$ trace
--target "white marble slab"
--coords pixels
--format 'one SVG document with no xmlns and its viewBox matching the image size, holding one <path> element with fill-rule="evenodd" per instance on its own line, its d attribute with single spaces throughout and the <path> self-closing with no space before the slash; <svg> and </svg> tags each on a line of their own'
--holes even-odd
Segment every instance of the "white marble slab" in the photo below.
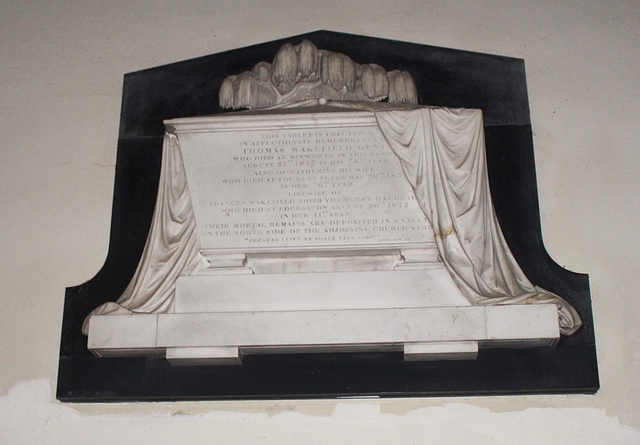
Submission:
<svg viewBox="0 0 640 445">
<path fill-rule="evenodd" d="M 404 350 L 406 360 L 429 360 L 466 359 L 475 357 L 477 345 L 484 347 L 525 347 L 554 345 L 559 337 L 557 313 L 554 305 L 516 305 L 487 307 L 478 306 L 431 308 L 289 311 L 181 314 L 97 316 L 91 319 L 89 348 L 97 355 L 112 356 L 147 355 L 151 352 L 166 354 L 167 358 L 178 364 L 237 364 L 242 354 L 302 352 L 339 352 Z M 509 324 L 505 331 L 494 326 Z"/>
<path fill-rule="evenodd" d="M 467 306 L 471 305 L 455 285 L 444 267 L 438 269 L 426 270 L 313 273 L 193 276 L 181 277 L 176 282 L 175 313 L 275 311 L 393 308 L 405 308 Z"/>
<path fill-rule="evenodd" d="M 311 254 L 304 252 L 299 252 L 292 255 L 269 255 L 255 254 L 247 256 L 246 267 L 257 273 L 269 274 L 278 273 L 311 273 L 392 270 L 396 269 L 403 261 L 399 249 L 373 253 L 353 251 L 347 252 L 342 251 L 336 252 L 315 252 Z"/>
<path fill-rule="evenodd" d="M 405 343 L 403 349 L 405 361 L 426 361 L 449 360 L 472 360 L 476 358 L 478 353 L 478 342 L 474 341 L 461 341 L 459 342 L 436 342 L 414 343 Z"/>
<path fill-rule="evenodd" d="M 88 348 L 95 356 L 122 356 L 151 355 L 154 351 L 158 352 L 157 338 L 158 314 L 136 314 L 134 315 L 94 316 L 90 321 L 88 341 Z"/>
<path fill-rule="evenodd" d="M 241 364 L 240 350 L 236 347 L 199 347 L 195 348 L 166 348 L 166 359 L 174 365 L 196 366 L 199 365 L 236 365 Z"/>
<path fill-rule="evenodd" d="M 486 337 L 485 307 L 471 306 L 462 308 L 367 309 L 355 310 L 335 310 L 295 311 L 169 314 L 161 316 L 158 323 L 158 345 L 162 347 L 233 346 L 265 346 L 338 344 L 395 343 L 437 341 L 462 341 Z"/>
<path fill-rule="evenodd" d="M 542 305 L 499 305 L 486 307 L 487 321 L 487 338 L 494 341 L 494 346 L 501 344 L 509 346 L 510 342 L 520 342 L 521 345 L 525 345 L 525 341 L 536 336 L 559 339 L 560 335 L 557 312 L 557 307 L 553 304 L 546 304 Z M 535 306 L 535 310 L 528 309 Z M 551 343 L 555 344 L 557 340 Z"/>
</svg>

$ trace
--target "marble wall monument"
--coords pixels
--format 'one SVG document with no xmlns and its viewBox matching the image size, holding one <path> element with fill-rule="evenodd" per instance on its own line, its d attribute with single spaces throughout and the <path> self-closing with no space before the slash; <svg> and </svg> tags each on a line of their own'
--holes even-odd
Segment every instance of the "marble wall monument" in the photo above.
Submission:
<svg viewBox="0 0 640 445">
<path fill-rule="evenodd" d="M 367 395 L 420 395 L 456 393 L 591 391 L 598 387 L 587 281 L 556 266 L 541 248 L 535 186 L 523 71 L 521 61 L 323 32 L 246 49 L 244 56 L 228 53 L 159 68 L 158 73 L 126 77 L 118 165 L 116 194 L 110 256 L 102 272 L 80 291 L 68 290 L 62 343 L 58 395 L 62 400 L 100 400 Z M 211 98 L 175 103 L 151 89 L 155 82 L 170 88 L 166 94 L 184 98 L 186 89 L 203 88 L 205 76 Z M 128 242 L 112 237 L 126 232 L 138 254 L 122 256 Z M 491 373 L 529 369 L 539 370 L 527 378 Z M 348 51 L 341 43 L 359 41 L 371 51 Z M 580 383 L 570 377 L 574 368 L 590 369 Z M 469 379 L 447 388 L 448 376 Z M 376 368 L 364 387 L 359 375 Z M 272 384 L 260 386 L 264 372 L 272 376 Z M 310 369 L 320 369 L 320 378 L 307 374 Z M 497 77 L 480 87 L 489 72 Z"/>
</svg>

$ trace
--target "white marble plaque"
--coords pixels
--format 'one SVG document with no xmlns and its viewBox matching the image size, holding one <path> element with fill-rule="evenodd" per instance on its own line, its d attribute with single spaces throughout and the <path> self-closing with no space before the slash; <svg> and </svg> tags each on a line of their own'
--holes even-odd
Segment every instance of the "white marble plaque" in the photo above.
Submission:
<svg viewBox="0 0 640 445">
<path fill-rule="evenodd" d="M 208 312 L 133 316 L 125 315 L 95 316 L 90 323 L 90 347 L 96 355 L 107 356 L 165 354 L 168 359 L 177 364 L 239 364 L 241 354 L 323 352 L 395 351 L 403 349 L 406 360 L 474 359 L 479 345 L 485 347 L 509 347 L 513 348 L 556 345 L 559 335 L 557 309 L 553 304 L 484 307 L 478 306 L 333 310 L 214 312 Z M 500 326 L 504 320 L 508 322 L 505 331 Z M 142 328 L 144 336 L 138 336 Z"/>
<path fill-rule="evenodd" d="M 179 313 L 228 312 L 281 311 L 394 308 L 439 307 L 467 306 L 471 305 L 455 285 L 443 267 L 438 269 L 355 272 L 231 275 L 196 276 L 181 277 L 177 280 L 174 312 Z"/>
<path fill-rule="evenodd" d="M 373 113 L 357 111 L 295 115 L 240 115 L 209 118 L 177 119 L 167 122 L 167 127 L 177 134 L 189 183 L 199 233 L 203 250 L 230 250 L 247 252 L 282 248 L 306 250 L 318 248 L 407 246 L 433 243 L 433 234 L 395 155 L 389 147 L 376 123 Z"/>
</svg>

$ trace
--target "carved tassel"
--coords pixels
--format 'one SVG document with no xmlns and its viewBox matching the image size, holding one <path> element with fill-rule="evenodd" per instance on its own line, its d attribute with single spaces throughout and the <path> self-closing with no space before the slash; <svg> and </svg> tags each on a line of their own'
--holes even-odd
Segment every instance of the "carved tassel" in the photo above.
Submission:
<svg viewBox="0 0 640 445">
<path fill-rule="evenodd" d="M 319 55 L 317 47 L 311 42 L 305 39 L 299 46 L 299 52 L 298 71 L 303 78 L 306 78 L 318 72 Z"/>
<path fill-rule="evenodd" d="M 234 108 L 234 89 L 233 82 L 236 76 L 227 76 L 224 80 L 220 88 L 219 95 L 219 104 L 221 108 Z"/>
<path fill-rule="evenodd" d="M 283 94 L 291 90 L 297 79 L 297 67 L 298 65 L 297 54 L 293 45 L 289 44 L 285 44 L 279 50 L 274 59 L 272 67 L 273 72 L 272 76 L 272 80 L 277 89 Z"/>
</svg>

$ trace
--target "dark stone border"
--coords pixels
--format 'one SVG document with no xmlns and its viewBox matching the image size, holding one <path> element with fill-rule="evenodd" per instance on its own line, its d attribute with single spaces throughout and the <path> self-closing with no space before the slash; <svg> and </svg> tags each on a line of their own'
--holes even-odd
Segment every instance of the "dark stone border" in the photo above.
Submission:
<svg viewBox="0 0 640 445">
<path fill-rule="evenodd" d="M 109 251 L 104 266 L 92 280 L 66 290 L 58 375 L 57 398 L 62 401 L 78 402 L 296 398 L 321 398 L 364 395 L 386 397 L 484 395 L 546 393 L 595 393 L 599 383 L 588 276 L 567 271 L 553 261 L 544 248 L 540 225 L 534 157 L 523 59 L 504 57 L 324 31 L 319 31 L 141 71 L 125 75 Z M 564 297 L 578 310 L 585 326 L 571 337 L 563 337 L 557 347 L 519 350 L 501 349 L 481 350 L 476 361 L 404 362 L 399 354 L 329 354 L 248 356 L 242 366 L 172 366 L 163 358 L 95 358 L 90 354 L 80 330 L 84 317 L 99 304 L 116 300 L 131 279 L 141 255 L 151 221 L 159 177 L 164 119 L 221 113 L 216 95 L 223 78 L 249 69 L 259 61 L 270 61 L 284 42 L 296 44 L 307 38 L 320 48 L 346 53 L 356 62 L 377 63 L 386 68 L 407 70 L 415 77 L 420 104 L 483 109 L 491 193 L 502 229 L 513 253 L 531 281 Z"/>
</svg>

